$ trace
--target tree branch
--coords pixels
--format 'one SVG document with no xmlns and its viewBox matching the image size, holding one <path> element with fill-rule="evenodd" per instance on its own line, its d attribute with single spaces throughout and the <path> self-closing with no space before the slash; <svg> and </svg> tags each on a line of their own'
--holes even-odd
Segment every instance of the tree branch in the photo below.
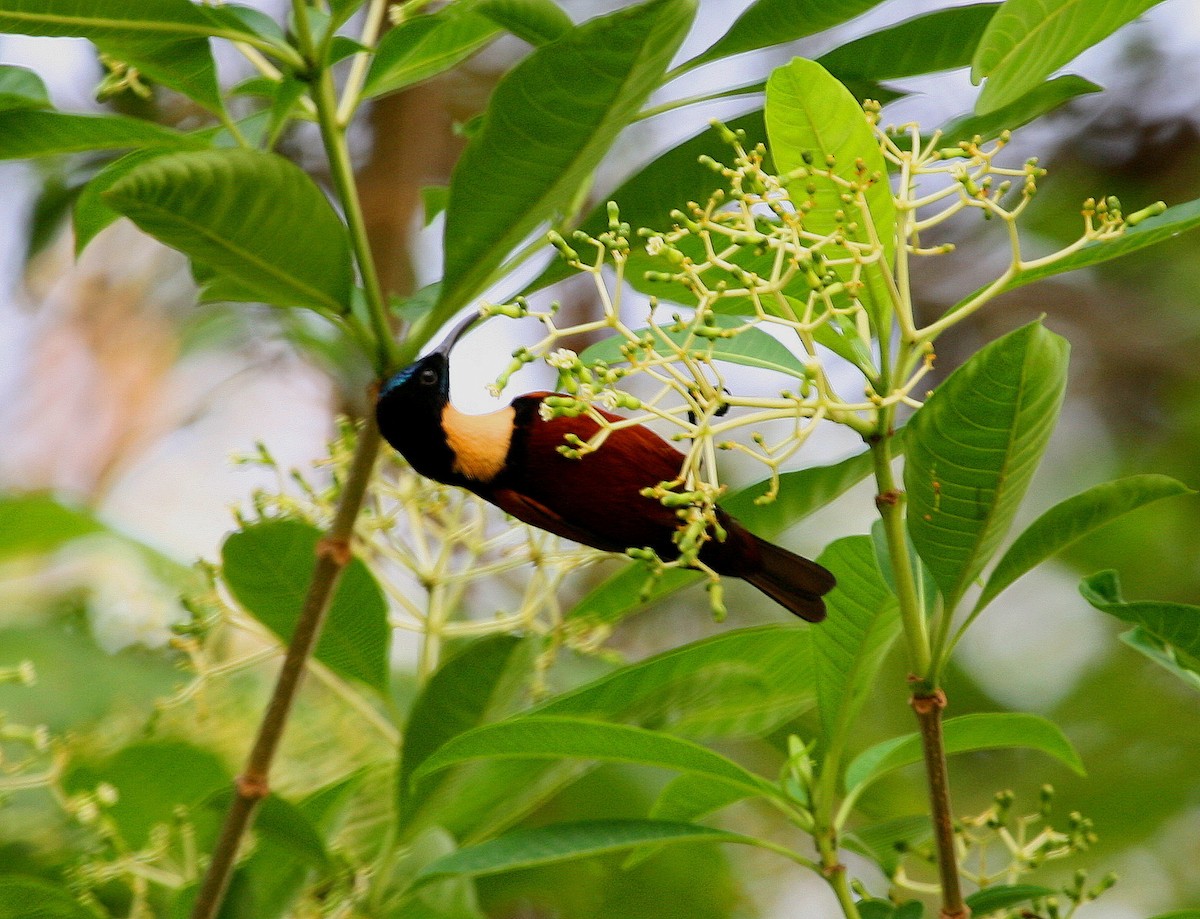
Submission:
<svg viewBox="0 0 1200 919">
<path fill-rule="evenodd" d="M 270 701 L 244 769 L 234 782 L 235 796 L 227 815 L 191 914 L 192 919 L 214 919 L 224 898 L 244 835 L 252 824 L 257 806 L 269 791 L 269 771 L 285 729 L 288 717 L 341 575 L 352 556 L 350 543 L 354 525 L 371 478 L 381 441 L 373 417 L 369 417 L 359 436 L 349 473 L 339 499 L 333 523 L 317 546 L 314 573 Z"/>
</svg>

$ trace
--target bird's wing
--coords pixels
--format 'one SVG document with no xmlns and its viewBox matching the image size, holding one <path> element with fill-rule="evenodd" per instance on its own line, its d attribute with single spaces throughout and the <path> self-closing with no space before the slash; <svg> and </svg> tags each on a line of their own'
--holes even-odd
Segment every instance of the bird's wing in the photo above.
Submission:
<svg viewBox="0 0 1200 919">
<path fill-rule="evenodd" d="M 557 513 L 535 499 L 511 489 L 499 488 L 488 493 L 488 499 L 508 514 L 524 522 L 564 538 L 610 552 L 622 552 L 628 547 L 602 541 L 597 535 L 579 526 L 573 525 Z"/>
</svg>

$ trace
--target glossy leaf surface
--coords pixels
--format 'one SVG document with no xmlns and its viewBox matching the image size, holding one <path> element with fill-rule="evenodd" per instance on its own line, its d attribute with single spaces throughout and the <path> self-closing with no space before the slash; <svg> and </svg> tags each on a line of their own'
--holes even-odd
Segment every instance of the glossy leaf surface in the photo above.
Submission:
<svg viewBox="0 0 1200 919">
<path fill-rule="evenodd" d="M 738 18 L 724 35 L 704 52 L 686 63 L 681 69 L 690 69 L 718 59 L 791 41 L 820 32 L 853 18 L 877 5 L 881 0 L 755 0 Z"/>
<path fill-rule="evenodd" d="M 298 521 L 281 519 L 254 524 L 229 536 L 222 547 L 223 577 L 238 602 L 286 643 L 294 631 L 315 566 L 316 550 L 321 535 L 316 528 Z M 315 649 L 315 657 L 339 676 L 356 679 L 381 692 L 387 687 L 387 650 L 390 637 L 385 599 L 378 585 L 361 560 L 353 558 L 342 574 L 330 606 L 325 626 Z"/>
<path fill-rule="evenodd" d="M 1059 67 L 1155 5 L 1162 0 L 1008 0 L 993 19 L 977 48 L 972 67 L 972 78 L 977 82 L 986 77 L 987 81 L 976 103 L 976 113 L 986 114 L 1009 104 L 1036 86 Z"/>
<path fill-rule="evenodd" d="M 1096 608 L 1126 622 L 1139 626 L 1166 644 L 1194 658 L 1200 659 L 1200 606 L 1164 601 L 1125 601 L 1121 594 L 1119 576 L 1115 570 L 1105 570 L 1081 580 L 1080 590 L 1087 602 Z"/>
<path fill-rule="evenodd" d="M 907 519 L 911 540 L 944 596 L 948 609 L 954 609 L 967 586 L 977 577 L 1006 534 L 1052 432 L 1065 391 L 1068 343 L 1038 323 L 1031 323 L 984 347 L 942 383 L 911 420 L 906 430 L 907 457 L 903 475 L 909 502 Z"/>
<path fill-rule="evenodd" d="M 818 705 L 824 736 L 827 742 L 844 735 L 856 718 L 872 687 L 884 658 L 899 634 L 900 628 L 897 600 L 880 573 L 873 544 L 869 536 L 850 536 L 832 543 L 817 560 L 835 574 L 839 584 L 826 598 L 828 618 L 812 631 Z"/>
<path fill-rule="evenodd" d="M 731 760 L 695 743 L 663 733 L 632 726 L 563 716 L 527 715 L 490 725 L 486 725 L 456 736 L 423 761 L 414 774 L 414 781 L 419 782 L 424 776 L 453 765 L 484 759 L 555 759 L 567 757 L 653 766 L 690 773 L 724 785 L 734 785 L 753 794 L 768 793 L 772 786 Z"/>
<path fill-rule="evenodd" d="M 149 234 L 234 281 L 243 290 L 257 293 L 261 301 L 279 306 L 306 307 L 331 314 L 349 310 L 352 281 L 350 250 L 343 224 L 324 195 L 304 172 L 280 156 L 243 150 L 213 150 L 159 157 L 138 167 L 113 184 L 102 197 L 109 206 L 129 217 Z"/>
<path fill-rule="evenodd" d="M 418 883 L 450 875 L 482 876 L 627 850 L 649 844 L 661 845 L 706 842 L 725 842 L 753 844 L 752 838 L 717 829 L 689 824 L 647 820 L 613 820 L 565 824 L 518 830 L 496 839 L 455 852 L 426 866 L 417 877 Z"/>
<path fill-rule="evenodd" d="M 586 22 L 528 56 L 498 83 L 481 126 L 458 162 L 451 181 L 445 232 L 445 277 L 432 325 L 439 325 L 479 291 L 511 250 L 539 225 L 566 210 L 591 172 L 655 87 L 691 24 L 695 11 L 695 0 L 653 0 Z"/>
<path fill-rule="evenodd" d="M 1192 492 L 1185 485 L 1167 476 L 1149 474 L 1132 476 L 1096 486 L 1063 501 L 1046 511 L 1016 539 L 994 568 L 975 607 L 977 613 L 1013 582 L 1037 565 L 1056 554 L 1094 530 L 1131 511 L 1158 500 Z"/>
<path fill-rule="evenodd" d="M 1057 725 L 1040 716 L 1022 713 L 981 713 L 947 719 L 943 724 L 945 751 L 949 754 L 991 749 L 1022 748 L 1040 751 L 1059 760 L 1079 775 L 1084 775 L 1083 764 L 1073 746 Z M 913 733 L 880 743 L 864 751 L 850 763 L 846 771 L 845 784 L 848 790 L 857 791 L 896 769 L 923 761 L 921 735 Z"/>
<path fill-rule="evenodd" d="M 110 150 L 137 147 L 156 147 L 168 150 L 186 150 L 203 148 L 205 143 L 193 137 L 143 120 L 116 115 L 103 116 L 70 114 L 44 111 L 10 110 L 0 112 L 0 159 L 17 159 L 100 150 Z"/>
</svg>

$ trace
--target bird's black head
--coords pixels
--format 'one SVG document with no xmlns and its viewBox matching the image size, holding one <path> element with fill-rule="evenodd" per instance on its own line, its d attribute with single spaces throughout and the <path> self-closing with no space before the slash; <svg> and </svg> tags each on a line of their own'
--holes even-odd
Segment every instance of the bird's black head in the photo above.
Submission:
<svg viewBox="0 0 1200 919">
<path fill-rule="evenodd" d="M 422 475 L 443 482 L 452 479 L 453 453 L 448 445 L 442 422 L 443 411 L 449 400 L 449 352 L 462 334 L 479 318 L 473 314 L 457 326 L 439 348 L 399 371 L 386 381 L 380 390 L 376 405 L 376 416 L 381 434 Z"/>
</svg>

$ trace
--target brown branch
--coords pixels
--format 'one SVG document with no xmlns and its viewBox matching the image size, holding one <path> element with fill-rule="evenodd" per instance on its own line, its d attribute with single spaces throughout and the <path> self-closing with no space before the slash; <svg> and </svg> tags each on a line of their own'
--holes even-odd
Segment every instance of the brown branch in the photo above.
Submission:
<svg viewBox="0 0 1200 919">
<path fill-rule="evenodd" d="M 947 702 L 945 694 L 939 689 L 929 693 L 914 694 L 910 700 L 919 724 L 931 802 L 933 826 L 942 896 L 941 919 L 969 919 L 971 912 L 964 902 L 958 871 L 942 726 L 942 714 Z"/>
<path fill-rule="evenodd" d="M 342 572 L 351 559 L 350 538 L 368 486 L 380 445 L 380 435 L 373 419 L 370 415 L 360 434 L 349 473 L 340 496 L 333 523 L 317 546 L 313 576 L 275 687 L 244 769 L 234 783 L 235 796 L 227 815 L 191 914 L 192 919 L 212 919 L 217 915 L 232 876 L 241 842 L 253 821 L 257 806 L 269 791 L 269 772 L 305 671 L 306 664 L 315 645 Z"/>
</svg>

